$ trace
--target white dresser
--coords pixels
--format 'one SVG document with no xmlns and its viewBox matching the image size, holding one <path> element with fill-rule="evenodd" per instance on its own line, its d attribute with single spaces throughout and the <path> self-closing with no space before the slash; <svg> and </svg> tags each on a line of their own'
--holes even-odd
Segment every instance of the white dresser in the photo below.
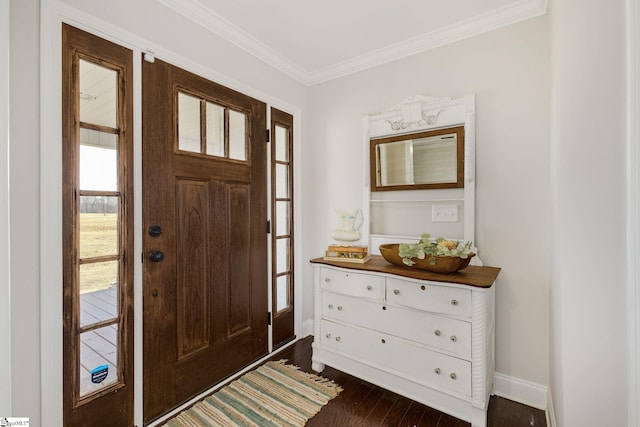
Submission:
<svg viewBox="0 0 640 427">
<path fill-rule="evenodd" d="M 374 256 L 365 264 L 351 264 L 314 259 L 314 335 L 312 368 L 319 373 L 328 365 L 471 423 L 473 427 L 486 427 L 486 413 L 493 384 L 494 368 L 494 283 L 500 268 L 471 266 L 460 272 L 449 275 L 442 275 L 391 265 L 380 256 Z"/>
</svg>

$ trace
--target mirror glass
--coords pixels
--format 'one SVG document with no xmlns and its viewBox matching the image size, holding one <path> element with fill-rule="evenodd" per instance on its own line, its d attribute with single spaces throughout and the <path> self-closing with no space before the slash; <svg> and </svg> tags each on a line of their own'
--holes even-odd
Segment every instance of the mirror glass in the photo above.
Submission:
<svg viewBox="0 0 640 427">
<path fill-rule="evenodd" d="M 372 191 L 379 191 L 450 188 L 464 188 L 464 126 L 429 131 L 371 140 L 371 185 Z"/>
</svg>

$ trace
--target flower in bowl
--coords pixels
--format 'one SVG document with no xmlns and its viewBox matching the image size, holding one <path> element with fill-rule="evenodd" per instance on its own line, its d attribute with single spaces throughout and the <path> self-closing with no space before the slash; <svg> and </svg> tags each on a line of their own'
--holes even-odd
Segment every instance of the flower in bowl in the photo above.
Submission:
<svg viewBox="0 0 640 427">
<path fill-rule="evenodd" d="M 441 238 L 431 239 L 429 234 L 422 234 L 419 242 L 414 244 L 408 243 L 400 243 L 398 249 L 398 255 L 402 257 L 402 261 L 405 265 L 412 266 L 416 262 L 411 258 L 416 258 L 422 260 L 428 257 L 428 260 L 431 265 L 436 265 L 436 256 L 456 257 L 466 259 L 474 256 L 471 250 L 472 243 L 469 241 L 465 243 L 458 241 Z"/>
</svg>

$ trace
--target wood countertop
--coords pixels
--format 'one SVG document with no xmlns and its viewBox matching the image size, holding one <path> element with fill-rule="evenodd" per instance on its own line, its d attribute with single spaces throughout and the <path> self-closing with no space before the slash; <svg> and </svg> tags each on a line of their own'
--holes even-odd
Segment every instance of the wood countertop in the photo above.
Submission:
<svg viewBox="0 0 640 427">
<path fill-rule="evenodd" d="M 385 260 L 382 256 L 376 255 L 372 255 L 368 262 L 362 264 L 349 262 L 328 261 L 321 258 L 311 259 L 311 263 L 351 269 L 356 270 L 392 274 L 415 279 L 436 281 L 450 283 L 462 284 L 476 287 L 487 288 L 491 287 L 498 275 L 501 269 L 496 267 L 478 266 L 469 266 L 457 272 L 446 274 L 440 274 L 408 267 L 403 267 L 391 264 Z"/>
</svg>

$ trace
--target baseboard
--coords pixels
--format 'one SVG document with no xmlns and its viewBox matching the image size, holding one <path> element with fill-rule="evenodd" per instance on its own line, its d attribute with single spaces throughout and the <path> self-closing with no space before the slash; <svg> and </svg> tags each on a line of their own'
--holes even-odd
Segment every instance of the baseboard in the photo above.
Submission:
<svg viewBox="0 0 640 427">
<path fill-rule="evenodd" d="M 548 394 L 548 387 L 495 372 L 494 381 L 494 394 L 532 407 L 546 411 L 549 399 Z"/>
<path fill-rule="evenodd" d="M 547 427 L 556 427 L 556 421 L 551 390 L 549 387 L 547 395 L 547 408 L 545 412 L 546 416 Z"/>
</svg>

